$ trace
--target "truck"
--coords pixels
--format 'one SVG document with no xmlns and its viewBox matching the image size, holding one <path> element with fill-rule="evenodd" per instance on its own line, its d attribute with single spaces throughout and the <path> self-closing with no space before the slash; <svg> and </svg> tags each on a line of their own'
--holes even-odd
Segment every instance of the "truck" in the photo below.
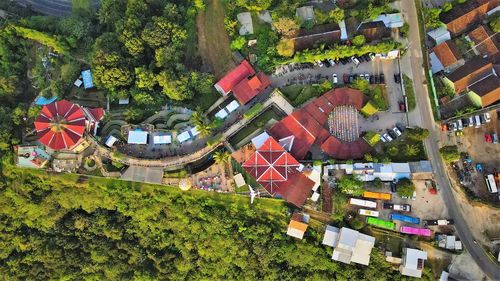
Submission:
<svg viewBox="0 0 500 281">
<path fill-rule="evenodd" d="M 392 195 L 390 193 L 386 193 L 374 192 L 366 191 L 363 193 L 363 197 L 368 198 L 380 200 L 386 200 L 390 201 L 392 199 Z"/>
<path fill-rule="evenodd" d="M 411 205 L 409 204 L 395 204 L 386 202 L 384 203 L 383 204 L 383 209 L 392 209 L 398 211 L 407 212 L 411 212 Z"/>
<path fill-rule="evenodd" d="M 355 205 L 363 207 L 372 208 L 377 208 L 377 203 L 372 201 L 359 199 L 355 198 L 350 198 L 349 204 L 350 203 L 351 205 Z"/>
<path fill-rule="evenodd" d="M 376 227 L 392 230 L 396 230 L 395 229 L 396 224 L 392 222 L 386 221 L 378 218 L 368 217 L 366 222 L 368 223 L 366 224 L 372 225 Z"/>
<path fill-rule="evenodd" d="M 453 219 L 440 219 L 438 220 L 423 220 L 423 222 L 424 226 L 428 226 L 443 225 L 453 225 L 454 223 Z"/>
<path fill-rule="evenodd" d="M 379 216 L 379 212 L 377 211 L 368 210 L 364 209 L 360 209 L 359 212 L 360 215 L 370 216 L 373 217 L 377 217 Z"/>
<path fill-rule="evenodd" d="M 420 222 L 420 218 L 410 216 L 396 213 L 391 213 L 388 217 L 392 220 L 396 220 L 405 222 L 415 224 L 419 224 Z"/>
</svg>

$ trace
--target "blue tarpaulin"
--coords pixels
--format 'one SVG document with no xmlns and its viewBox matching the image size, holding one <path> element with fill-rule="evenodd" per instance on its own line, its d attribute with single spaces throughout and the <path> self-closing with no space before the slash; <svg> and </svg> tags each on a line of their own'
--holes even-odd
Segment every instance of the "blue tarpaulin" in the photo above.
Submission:
<svg viewBox="0 0 500 281">
<path fill-rule="evenodd" d="M 42 96 L 38 96 L 35 101 L 36 106 L 37 105 L 41 105 L 41 106 L 49 104 L 55 101 L 56 101 L 57 97 L 58 96 L 54 96 L 48 99 Z"/>
<path fill-rule="evenodd" d="M 89 89 L 94 87 L 92 77 L 91 71 L 89 70 L 84 70 L 86 71 L 82 71 L 81 73 L 84 86 L 85 89 Z"/>
</svg>

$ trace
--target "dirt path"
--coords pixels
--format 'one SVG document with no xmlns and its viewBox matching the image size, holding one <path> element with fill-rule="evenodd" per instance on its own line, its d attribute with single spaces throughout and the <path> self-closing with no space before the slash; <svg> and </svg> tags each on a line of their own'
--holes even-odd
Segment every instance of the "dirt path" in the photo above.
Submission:
<svg viewBox="0 0 500 281">
<path fill-rule="evenodd" d="M 203 63 L 204 70 L 212 72 L 217 79 L 221 78 L 227 71 L 235 66 L 234 62 L 232 60 L 232 54 L 230 48 L 230 39 L 225 29 L 224 22 L 225 13 L 223 4 L 221 0 L 208 0 L 205 11 L 198 14 L 197 19 L 198 38 L 199 50 Z"/>
</svg>

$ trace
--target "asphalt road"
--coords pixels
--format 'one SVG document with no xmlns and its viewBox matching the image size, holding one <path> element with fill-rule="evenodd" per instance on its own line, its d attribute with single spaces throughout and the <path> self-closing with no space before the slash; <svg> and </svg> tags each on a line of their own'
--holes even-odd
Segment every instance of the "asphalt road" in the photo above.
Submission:
<svg viewBox="0 0 500 281">
<path fill-rule="evenodd" d="M 72 8 L 72 0 L 14 0 L 24 7 L 31 7 L 32 10 L 38 12 L 42 14 L 60 17 L 67 16 L 71 14 Z M 92 7 L 98 7 L 99 3 L 99 0 L 91 0 Z"/>
<path fill-rule="evenodd" d="M 448 210 L 449 214 L 454 221 L 458 236 L 467 250 L 475 261 L 487 276 L 493 280 L 500 280 L 500 268 L 495 262 L 490 260 L 481 246 L 475 243 L 475 240 L 460 210 L 453 193 L 452 188 L 443 163 L 439 153 L 439 127 L 434 121 L 430 101 L 426 87 L 424 74 L 422 66 L 423 62 L 422 57 L 419 32 L 418 33 L 418 22 L 414 0 L 402 0 L 402 7 L 411 28 L 409 36 L 410 44 L 409 52 L 406 56 L 410 56 L 414 86 L 416 94 L 417 108 L 420 112 L 421 120 L 423 126 L 431 131 L 431 135 L 425 142 L 425 147 L 430 160 L 434 169 L 435 179 L 440 188 L 440 193 Z"/>
</svg>

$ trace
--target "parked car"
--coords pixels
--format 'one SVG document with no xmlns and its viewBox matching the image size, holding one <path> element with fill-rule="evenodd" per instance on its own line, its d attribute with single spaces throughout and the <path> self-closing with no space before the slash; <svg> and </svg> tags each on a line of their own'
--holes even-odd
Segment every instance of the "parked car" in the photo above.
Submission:
<svg viewBox="0 0 500 281">
<path fill-rule="evenodd" d="M 474 117 L 472 116 L 470 117 L 469 118 L 469 127 L 475 126 L 474 125 Z"/>
<path fill-rule="evenodd" d="M 489 134 L 485 134 L 485 141 L 488 143 L 492 143 L 493 141 L 492 140 L 492 136 Z"/>
<path fill-rule="evenodd" d="M 400 77 L 400 73 L 395 73 L 394 76 L 395 83 L 398 83 L 398 85 L 401 81 Z"/>
<path fill-rule="evenodd" d="M 399 101 L 398 103 L 400 111 L 402 112 L 406 112 L 406 106 L 404 102 L 405 101 Z"/>
<path fill-rule="evenodd" d="M 499 139 L 497 133 L 493 133 L 492 135 L 494 145 L 495 144 L 499 143 Z"/>
<path fill-rule="evenodd" d="M 382 135 L 384 136 L 383 137 L 389 142 L 390 142 L 394 139 L 387 133 L 386 133 Z"/>
<path fill-rule="evenodd" d="M 449 125 L 450 130 L 453 131 L 457 131 L 458 129 L 457 124 L 454 122 L 450 122 Z"/>
<path fill-rule="evenodd" d="M 388 130 L 388 132 L 387 133 L 393 138 L 391 139 L 396 139 L 397 137 L 397 136 L 392 130 Z"/>
<path fill-rule="evenodd" d="M 457 122 L 458 126 L 458 130 L 463 130 L 463 124 L 461 119 L 458 119 Z"/>
<path fill-rule="evenodd" d="M 375 82 L 373 83 L 378 84 L 380 83 L 380 77 L 379 76 L 375 74 L 374 76 L 374 80 Z"/>
<path fill-rule="evenodd" d="M 386 141 L 387 143 L 387 139 L 382 135 L 380 135 L 380 140 L 385 143 Z"/>
<path fill-rule="evenodd" d="M 342 65 L 346 65 L 348 62 L 348 60 L 344 58 L 342 58 L 341 60 L 340 58 L 340 62 Z"/>
<path fill-rule="evenodd" d="M 365 61 L 363 57 L 362 56 L 358 56 L 356 57 L 360 62 L 364 62 Z"/>
<path fill-rule="evenodd" d="M 485 124 L 486 122 L 486 120 L 484 114 L 481 114 L 479 115 L 480 121 L 481 124 Z"/>
<path fill-rule="evenodd" d="M 380 74 L 380 83 L 383 84 L 385 83 L 384 74 Z"/>
<path fill-rule="evenodd" d="M 328 68 L 330 68 L 332 66 L 328 60 L 323 60 L 325 61 L 322 61 L 324 65 Z"/>
<path fill-rule="evenodd" d="M 350 75 L 349 78 L 349 83 L 352 83 L 355 78 L 355 76 L 354 75 Z"/>
<path fill-rule="evenodd" d="M 370 78 L 370 74 L 365 74 L 365 80 L 369 82 Z"/>
<path fill-rule="evenodd" d="M 475 122 L 475 128 L 479 128 L 481 125 L 481 121 L 479 115 L 475 115 L 477 116 L 474 116 Z"/>
<path fill-rule="evenodd" d="M 396 193 L 397 191 L 396 184 L 394 181 L 390 183 L 390 188 L 392 193 Z"/>
<path fill-rule="evenodd" d="M 351 82 L 349 80 L 350 76 L 351 75 L 346 74 L 343 75 L 343 80 L 344 84 L 347 84 Z"/>
<path fill-rule="evenodd" d="M 328 61 L 332 67 L 333 66 L 336 64 L 334 60 L 332 59 L 328 59 Z"/>
<path fill-rule="evenodd" d="M 448 131 L 448 125 L 446 123 L 442 123 L 444 124 L 441 124 L 441 130 L 444 131 Z"/>
<path fill-rule="evenodd" d="M 323 67 L 324 65 L 322 61 L 321 60 L 317 60 L 319 61 L 316 61 L 316 65 L 320 67 Z"/>
<path fill-rule="evenodd" d="M 365 79 L 364 74 L 360 74 L 359 77 L 360 79 L 364 80 Z"/>
<path fill-rule="evenodd" d="M 360 63 L 360 62 L 354 55 L 352 58 L 351 56 L 351 60 L 355 65 L 359 65 Z"/>
<path fill-rule="evenodd" d="M 395 126 L 392 130 L 396 135 L 398 137 L 402 135 L 401 131 L 396 127 Z"/>
<path fill-rule="evenodd" d="M 491 120 L 490 114 L 488 113 L 484 113 L 483 116 L 485 120 L 486 123 L 489 123 Z"/>
<path fill-rule="evenodd" d="M 338 79 L 337 74 L 333 74 L 332 76 L 333 84 L 337 84 L 338 83 Z"/>
<path fill-rule="evenodd" d="M 374 60 L 376 57 L 374 53 L 369 53 L 369 56 L 371 60 Z"/>
<path fill-rule="evenodd" d="M 464 128 L 469 126 L 469 119 L 467 118 L 463 118 L 465 119 L 461 119 L 461 121 L 463 125 Z"/>
<path fill-rule="evenodd" d="M 375 75 L 371 75 L 369 81 L 370 84 L 374 84 L 375 82 Z"/>
</svg>

